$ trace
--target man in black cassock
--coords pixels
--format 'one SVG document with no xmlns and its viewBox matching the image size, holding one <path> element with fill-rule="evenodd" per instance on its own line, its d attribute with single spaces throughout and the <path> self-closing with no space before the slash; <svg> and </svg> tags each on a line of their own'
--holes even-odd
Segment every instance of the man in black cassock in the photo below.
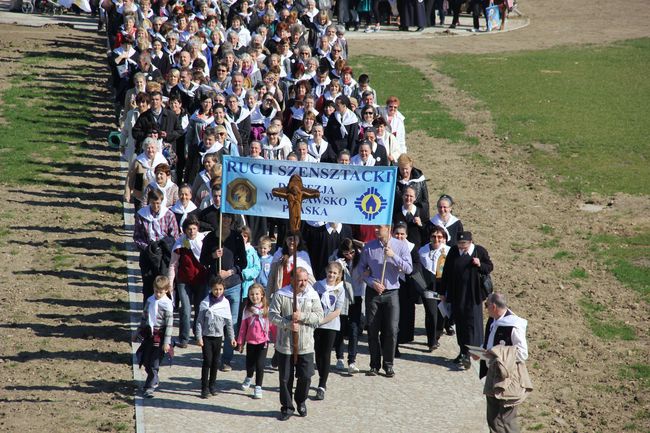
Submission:
<svg viewBox="0 0 650 433">
<path fill-rule="evenodd" d="M 314 276 L 317 281 L 325 278 L 326 274 L 325 270 L 329 261 L 329 258 L 338 247 L 344 238 L 353 238 L 352 228 L 346 224 L 336 223 L 330 222 L 326 223 L 322 222 L 304 222 L 302 230 L 303 238 L 309 255 Z"/>
<path fill-rule="evenodd" d="M 493 265 L 486 249 L 473 243 L 471 232 L 465 231 L 457 233 L 457 244 L 450 249 L 444 267 L 441 283 L 441 299 L 451 304 L 452 316 L 456 323 L 456 332 L 457 340 L 461 352 L 453 362 L 461 365 L 468 370 L 471 366 L 467 345 L 480 346 L 483 342 L 483 323 L 482 304 L 485 299 L 480 288 L 479 274 L 487 275 L 493 271 Z"/>
</svg>

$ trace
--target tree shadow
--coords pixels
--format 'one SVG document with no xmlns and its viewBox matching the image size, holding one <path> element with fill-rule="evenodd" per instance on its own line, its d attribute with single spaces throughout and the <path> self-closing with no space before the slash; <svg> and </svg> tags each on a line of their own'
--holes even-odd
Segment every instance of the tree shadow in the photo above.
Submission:
<svg viewBox="0 0 650 433">
<path fill-rule="evenodd" d="M 66 393 L 72 391 L 87 394 L 99 394 L 112 393 L 114 399 L 120 400 L 130 405 L 133 404 L 133 395 L 138 387 L 130 380 L 92 380 L 77 384 L 72 384 L 68 386 L 40 385 L 29 386 L 25 385 L 5 386 L 4 389 L 10 391 L 44 392 L 53 393 L 59 392 Z M 12 399 L 12 402 L 16 401 Z"/>
</svg>

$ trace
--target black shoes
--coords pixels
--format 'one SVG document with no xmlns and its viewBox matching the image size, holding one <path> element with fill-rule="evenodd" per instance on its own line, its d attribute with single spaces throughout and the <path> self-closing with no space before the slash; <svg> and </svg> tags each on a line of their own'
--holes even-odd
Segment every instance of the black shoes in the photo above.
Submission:
<svg viewBox="0 0 650 433">
<path fill-rule="evenodd" d="M 469 370 L 471 367 L 471 362 L 470 358 L 466 355 L 463 355 L 462 359 L 461 357 L 461 363 L 462 367 L 466 370 Z"/>
<path fill-rule="evenodd" d="M 391 378 L 395 376 L 395 373 L 392 367 L 388 367 L 385 369 L 386 377 Z"/>
<path fill-rule="evenodd" d="M 207 389 L 202 389 L 200 397 L 203 399 L 207 399 L 209 397 L 209 393 Z"/>
<path fill-rule="evenodd" d="M 307 408 L 305 403 L 303 401 L 298 407 L 298 414 L 302 417 L 306 417 L 307 415 Z"/>
<path fill-rule="evenodd" d="M 437 342 L 435 342 L 435 343 L 429 346 L 428 347 L 428 352 L 432 352 L 440 347 L 440 344 Z"/>
<path fill-rule="evenodd" d="M 424 31 L 424 27 L 417 27 L 416 32 L 422 32 Z"/>
<path fill-rule="evenodd" d="M 279 418 L 280 421 L 284 421 L 288 420 L 291 416 L 293 411 L 289 410 L 284 410 L 286 411 L 281 411 Z"/>
<path fill-rule="evenodd" d="M 315 399 L 318 400 L 324 400 L 325 398 L 325 389 L 322 387 L 318 387 L 317 390 Z"/>
<path fill-rule="evenodd" d="M 379 373 L 379 369 L 375 368 L 369 368 L 371 369 L 364 374 L 367 376 L 377 376 Z"/>
</svg>

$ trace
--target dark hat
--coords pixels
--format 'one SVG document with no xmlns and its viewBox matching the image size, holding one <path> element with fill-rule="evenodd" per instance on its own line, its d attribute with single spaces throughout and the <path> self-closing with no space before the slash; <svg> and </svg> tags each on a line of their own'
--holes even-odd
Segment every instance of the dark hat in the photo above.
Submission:
<svg viewBox="0 0 650 433">
<path fill-rule="evenodd" d="M 463 241 L 472 241 L 472 233 L 469 231 L 462 231 L 464 232 L 459 232 L 457 235 L 457 240 L 458 242 Z"/>
</svg>

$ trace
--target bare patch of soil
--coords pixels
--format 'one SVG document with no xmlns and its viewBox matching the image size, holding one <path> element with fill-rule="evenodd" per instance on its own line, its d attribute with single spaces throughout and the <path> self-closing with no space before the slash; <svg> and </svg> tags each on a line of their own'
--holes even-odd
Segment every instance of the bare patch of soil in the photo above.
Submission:
<svg viewBox="0 0 650 433">
<path fill-rule="evenodd" d="M 129 315 L 123 247 L 119 167 L 115 152 L 108 149 L 105 139 L 111 107 L 99 102 L 89 114 L 71 112 L 69 116 L 91 116 L 93 130 L 85 131 L 89 137 L 79 145 L 71 147 L 69 161 L 53 163 L 54 172 L 46 183 L 38 186 L 0 186 L 0 192 L 5 199 L 0 215 L 0 254 L 5 265 L 0 268 L 0 278 L 4 283 L 0 304 L 3 314 L 3 343 L 0 349 L 0 431 L 134 431 L 133 404 L 134 386 L 131 369 Z M 34 93 L 42 86 L 56 86 L 61 78 L 59 69 L 63 68 L 68 82 L 78 82 L 82 78 L 74 73 L 81 57 L 87 61 L 86 67 L 96 68 L 97 73 L 88 84 L 89 92 L 102 95 L 105 102 L 109 100 L 105 87 L 106 69 L 104 64 L 102 39 L 92 34 L 59 27 L 40 29 L 1 25 L 0 89 L 6 87 L 11 75 L 18 70 L 19 60 L 27 56 L 55 56 L 55 65 L 43 64 L 43 73 L 34 84 Z M 38 160 L 49 160 L 44 152 Z"/>
<path fill-rule="evenodd" d="M 644 24 L 648 11 L 637 1 L 602 17 L 606 25 L 596 15 L 593 2 L 557 2 L 553 0 L 542 4 L 521 1 L 521 9 L 531 16 L 531 26 L 515 32 L 488 37 L 452 38 L 440 42 L 422 39 L 395 48 L 388 42 L 380 46 L 360 41 L 352 47 L 354 54 L 390 55 L 420 69 L 433 82 L 437 97 L 467 128 L 467 135 L 478 139 L 478 145 L 449 142 L 424 136 L 418 132 L 409 133 L 409 149 L 429 180 L 429 190 L 433 200 L 437 194 L 448 193 L 456 200 L 455 213 L 474 234 L 479 244 L 486 246 L 495 264 L 495 285 L 510 296 L 512 309 L 529 320 L 529 369 L 537 388 L 520 412 L 523 426 L 541 431 L 620 431 L 633 425 L 633 431 L 648 431 L 650 404 L 643 383 L 620 378 L 620 368 L 645 361 L 650 353 L 647 326 L 650 308 L 635 292 L 622 286 L 590 252 L 592 234 L 606 233 L 631 234 L 636 227 L 649 227 L 650 197 L 632 197 L 621 194 L 614 197 L 568 197 L 549 188 L 542 174 L 535 171 L 527 162 L 530 149 L 514 148 L 495 133 L 491 114 L 469 95 L 457 89 L 451 79 L 437 72 L 432 61 L 434 53 L 486 53 L 508 50 L 538 49 L 569 43 L 596 43 L 649 35 Z M 603 321 L 624 324 L 635 330 L 635 341 L 607 341 L 594 336 L 581 305 L 585 301 L 604 309 Z M 580 207 L 589 202 L 599 207 L 599 212 L 583 212 Z M 640 16 L 633 17 L 631 11 L 640 11 Z"/>
</svg>

